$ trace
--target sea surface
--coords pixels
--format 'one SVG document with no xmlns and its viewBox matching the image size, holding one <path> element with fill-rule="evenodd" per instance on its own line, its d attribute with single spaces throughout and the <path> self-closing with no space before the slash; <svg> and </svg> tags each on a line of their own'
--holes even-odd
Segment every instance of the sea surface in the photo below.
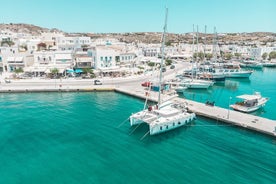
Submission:
<svg viewBox="0 0 276 184">
<path fill-rule="evenodd" d="M 95 183 L 129 183 L 133 184 L 180 183 L 239 183 L 250 184 L 255 183 L 276 184 L 276 142 L 275 138 L 244 129 L 202 118 L 198 118 L 190 125 L 162 134 L 154 136 L 147 136 L 141 140 L 142 136 L 149 130 L 145 124 L 136 129 L 129 126 L 128 118 L 130 114 L 143 108 L 143 101 L 119 93 L 109 92 L 85 92 L 81 93 L 40 93 L 0 94 L 0 184 L 29 184 L 33 183 L 37 184 L 62 183 L 70 184 Z M 276 120 L 276 69 L 265 69 L 253 73 L 249 80 L 228 80 L 225 85 L 214 86 L 212 90 L 196 92 L 191 90 L 184 94 L 188 98 L 193 98 L 200 101 L 213 100 L 219 105 L 227 108 L 231 97 L 230 103 L 236 101 L 235 96 L 255 91 L 259 91 L 270 99 L 265 108 L 255 113 L 261 116 Z"/>
</svg>

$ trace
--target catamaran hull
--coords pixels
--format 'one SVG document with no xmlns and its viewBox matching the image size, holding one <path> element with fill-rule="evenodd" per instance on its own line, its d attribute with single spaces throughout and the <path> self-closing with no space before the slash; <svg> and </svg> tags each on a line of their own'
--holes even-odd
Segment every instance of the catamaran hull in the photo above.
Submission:
<svg viewBox="0 0 276 184">
<path fill-rule="evenodd" d="M 145 122 L 143 121 L 148 118 L 148 113 L 150 112 L 146 109 L 147 110 L 143 110 L 138 112 L 131 115 L 129 119 L 131 127 L 132 126 L 137 125 Z"/>
<path fill-rule="evenodd" d="M 194 113 L 190 113 L 188 117 L 186 114 L 186 116 L 180 119 L 178 119 L 166 122 L 167 123 L 160 125 L 162 124 L 149 124 L 150 134 L 151 135 L 159 134 L 165 132 L 172 130 L 185 125 L 191 123 L 195 118 L 196 117 Z"/>
</svg>

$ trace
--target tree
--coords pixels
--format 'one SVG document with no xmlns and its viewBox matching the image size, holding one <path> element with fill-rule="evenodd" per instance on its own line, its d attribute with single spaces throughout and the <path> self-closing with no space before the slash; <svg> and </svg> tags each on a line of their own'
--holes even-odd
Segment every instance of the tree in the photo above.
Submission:
<svg viewBox="0 0 276 184">
<path fill-rule="evenodd" d="M 235 53 L 234 56 L 238 58 L 242 57 L 241 56 L 241 53 Z"/>
<path fill-rule="evenodd" d="M 167 46 L 171 46 L 172 42 L 170 40 L 166 42 L 165 45 Z"/>
<path fill-rule="evenodd" d="M 166 59 L 165 62 L 166 66 L 168 66 L 172 64 L 172 60 L 168 59 Z"/>
<path fill-rule="evenodd" d="M 20 49 L 25 50 L 23 51 L 27 51 L 28 50 L 27 45 L 20 45 Z"/>
<path fill-rule="evenodd" d="M 17 74 L 22 73 L 25 71 L 21 68 L 18 68 L 13 71 Z"/>
<path fill-rule="evenodd" d="M 1 46 L 3 46 L 8 45 L 9 47 L 15 44 L 13 43 L 15 42 L 8 40 L 3 41 L 1 42 Z"/>
<path fill-rule="evenodd" d="M 152 67 L 156 65 L 155 64 L 154 62 L 148 62 L 148 64 L 147 62 L 148 66 Z"/>
<path fill-rule="evenodd" d="M 195 53 L 193 54 L 193 58 L 197 60 L 197 59 L 202 60 L 204 59 L 204 53 L 202 52 L 198 52 L 200 53 Z"/>
<path fill-rule="evenodd" d="M 56 68 L 54 68 L 50 70 L 52 76 L 53 75 L 55 78 L 59 72 L 60 71 Z"/>
<path fill-rule="evenodd" d="M 270 52 L 269 56 L 269 60 L 274 59 L 276 58 L 276 51 L 271 51 L 273 52 Z"/>
<path fill-rule="evenodd" d="M 199 52 L 198 55 L 199 58 L 202 62 L 204 58 L 204 53 L 203 52 Z"/>
<path fill-rule="evenodd" d="M 225 52 L 224 57 L 226 60 L 230 60 L 232 58 L 232 54 L 230 53 L 226 53 Z"/>
<path fill-rule="evenodd" d="M 91 77 L 89 78 L 94 78 L 95 76 L 95 75 L 92 69 L 90 68 L 82 68 L 82 73 L 85 75 Z"/>
<path fill-rule="evenodd" d="M 205 57 L 206 57 L 207 60 L 209 60 L 214 56 L 210 53 L 207 53 Z"/>
<path fill-rule="evenodd" d="M 263 53 L 262 56 L 263 60 L 266 60 L 268 56 L 268 53 Z"/>
</svg>

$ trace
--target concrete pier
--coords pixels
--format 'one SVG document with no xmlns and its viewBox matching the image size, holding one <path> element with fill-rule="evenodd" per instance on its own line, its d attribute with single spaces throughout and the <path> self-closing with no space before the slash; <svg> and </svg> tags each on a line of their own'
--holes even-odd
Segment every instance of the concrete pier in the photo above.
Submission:
<svg viewBox="0 0 276 184">
<path fill-rule="evenodd" d="M 231 124 L 248 129 L 252 130 L 272 136 L 276 137 L 276 121 L 249 114 L 243 113 L 236 111 L 215 106 L 210 106 L 205 104 L 177 97 L 172 100 L 177 101 L 186 104 L 190 112 L 194 112 L 197 116 L 201 116 L 222 122 Z M 146 99 L 145 91 L 141 90 L 132 91 L 128 89 L 116 88 L 115 91 L 116 91 L 133 96 L 143 99 Z M 149 96 L 148 100 L 157 102 L 157 93 L 150 91 L 151 95 Z M 163 94 L 162 97 L 165 101 L 172 98 L 174 96 L 170 94 Z"/>
</svg>

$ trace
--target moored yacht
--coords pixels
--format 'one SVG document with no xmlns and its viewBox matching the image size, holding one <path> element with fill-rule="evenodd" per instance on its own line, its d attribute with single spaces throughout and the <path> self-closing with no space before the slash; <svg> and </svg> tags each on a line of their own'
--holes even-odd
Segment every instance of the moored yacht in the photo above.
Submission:
<svg viewBox="0 0 276 184">
<path fill-rule="evenodd" d="M 136 113 L 132 114 L 129 119 L 130 119 L 130 124 L 131 126 L 143 123 L 147 123 L 149 126 L 149 131 L 150 135 L 162 133 L 179 127 L 185 125 L 189 123 L 195 119 L 195 114 L 187 112 L 187 108 L 186 108 L 185 104 L 174 101 L 161 102 L 161 94 L 162 74 L 162 70 L 160 69 L 159 79 L 158 98 L 158 104 L 153 106 L 149 106 L 148 108 Z M 163 67 L 164 55 L 165 36 L 167 24 L 166 25 L 167 19 L 167 9 L 166 12 L 166 16 L 163 36 L 162 37 L 162 51 L 161 68 Z"/>
<path fill-rule="evenodd" d="M 264 97 L 263 98 L 259 92 L 256 92 L 252 95 L 246 95 L 248 94 L 238 96 L 236 97 L 241 99 L 243 100 L 232 105 L 229 106 L 235 110 L 248 113 L 248 112 L 252 112 L 256 110 L 257 110 L 265 105 L 268 100 L 268 98 Z"/>
<path fill-rule="evenodd" d="M 242 70 L 239 65 L 240 64 L 236 64 L 230 63 L 231 64 L 227 64 L 221 65 L 223 66 L 218 65 L 214 67 L 214 73 L 223 74 L 226 76 L 224 77 L 235 78 L 249 78 L 250 76 L 253 72 L 252 70 Z"/>
</svg>

